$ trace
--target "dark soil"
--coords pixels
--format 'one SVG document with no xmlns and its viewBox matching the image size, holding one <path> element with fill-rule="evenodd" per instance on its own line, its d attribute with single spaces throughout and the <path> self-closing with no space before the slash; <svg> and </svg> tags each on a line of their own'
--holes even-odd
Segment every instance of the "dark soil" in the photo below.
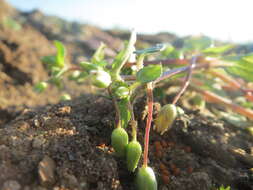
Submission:
<svg viewBox="0 0 253 190">
<path fill-rule="evenodd" d="M 0 185 L 3 189 L 61 189 L 133 189 L 134 174 L 128 173 L 125 166 L 124 159 L 116 158 L 110 146 L 110 135 L 113 129 L 114 115 L 111 101 L 102 97 L 89 95 L 85 95 L 72 101 L 64 102 L 51 106 L 47 106 L 37 110 L 26 110 L 14 120 L 0 129 L 0 166 L 1 170 Z M 234 127 L 221 122 L 206 118 L 198 114 L 189 114 L 190 120 L 186 124 L 183 119 L 177 120 L 170 131 L 161 136 L 151 130 L 150 151 L 150 166 L 154 168 L 159 184 L 159 189 L 168 189 L 173 190 L 177 189 L 188 190 L 192 189 L 201 190 L 209 190 L 220 184 L 229 185 L 238 190 L 251 190 L 253 185 L 252 176 L 249 169 L 253 167 L 252 156 L 252 149 L 253 143 L 252 136 Z M 138 139 L 143 142 L 144 123 L 140 121 Z M 167 170 L 169 178 L 165 179 L 163 170 Z M 157 149 L 157 144 L 161 144 L 161 148 Z M 142 107 L 140 102 L 138 108 Z"/>
<path fill-rule="evenodd" d="M 51 40 L 57 39 L 63 41 L 68 51 L 67 64 L 74 64 L 91 56 L 94 51 L 99 45 L 100 41 L 104 41 L 108 45 L 106 56 L 110 59 L 122 45 L 127 33 L 116 31 L 103 31 L 96 27 L 67 22 L 58 18 L 45 16 L 39 11 L 28 13 L 20 13 L 3 1 L 0 1 L 0 19 L 7 16 L 15 19 L 22 23 L 22 29 L 17 31 L 0 25 L 0 190 L 93 190 L 112 189 L 133 190 L 135 174 L 127 172 L 124 160 L 115 156 L 110 144 L 110 137 L 114 124 L 114 110 L 111 100 L 104 97 L 92 94 L 89 86 L 79 86 L 73 83 L 64 81 L 67 87 L 65 91 L 74 96 L 72 101 L 59 102 L 60 91 L 52 86 L 46 92 L 38 95 L 32 89 L 35 83 L 45 79 L 49 76 L 40 61 L 42 56 L 55 53 L 55 49 Z M 222 185 L 229 186 L 234 190 L 253 190 L 253 137 L 240 128 L 215 119 L 198 112 L 186 111 L 187 117 L 178 118 L 171 129 L 162 136 L 151 130 L 149 164 L 154 170 L 161 190 L 214 190 Z M 147 35 L 140 36 L 139 46 L 163 42 L 169 42 L 176 41 L 174 35 L 161 33 L 155 36 Z M 145 104 L 145 98 L 140 98 L 135 111 L 138 118 L 139 126 L 138 141 L 143 142 L 145 122 L 141 119 Z M 68 28 L 75 28 L 74 32 Z"/>
</svg>

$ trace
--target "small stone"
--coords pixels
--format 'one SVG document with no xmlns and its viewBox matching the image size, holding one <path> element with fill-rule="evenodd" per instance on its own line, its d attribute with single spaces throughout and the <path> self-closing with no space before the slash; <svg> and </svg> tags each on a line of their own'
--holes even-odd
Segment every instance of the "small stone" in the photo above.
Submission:
<svg viewBox="0 0 253 190">
<path fill-rule="evenodd" d="M 10 181 L 6 181 L 3 185 L 2 190 L 20 190 L 21 188 L 21 186 L 17 181 L 13 180 L 8 180 Z"/>
<path fill-rule="evenodd" d="M 62 115 L 66 115 L 70 114 L 71 111 L 71 107 L 69 106 L 63 106 L 65 107 L 60 107 L 57 112 L 57 114 Z"/>
<path fill-rule="evenodd" d="M 49 156 L 45 156 L 41 162 L 39 163 L 38 170 L 39 177 L 41 185 L 45 187 L 52 186 L 55 182 L 55 170 L 56 166 L 54 160 L 52 160 Z"/>
</svg>

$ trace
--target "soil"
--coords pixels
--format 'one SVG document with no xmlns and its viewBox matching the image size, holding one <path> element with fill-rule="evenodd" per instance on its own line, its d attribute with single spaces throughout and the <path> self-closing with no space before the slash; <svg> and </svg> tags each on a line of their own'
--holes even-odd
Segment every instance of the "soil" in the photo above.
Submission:
<svg viewBox="0 0 253 190">
<path fill-rule="evenodd" d="M 36 82 L 47 79 L 48 75 L 44 65 L 40 62 L 41 57 L 55 53 L 52 40 L 57 39 L 64 42 L 68 51 L 67 63 L 74 64 L 89 57 L 99 45 L 101 40 L 108 44 L 106 55 L 109 59 L 123 43 L 127 34 L 114 31 L 103 31 L 96 27 L 71 23 L 71 27 L 76 26 L 75 35 L 68 30 L 69 23 L 52 17 L 47 17 L 37 11 L 26 13 L 19 12 L 2 0 L 0 6 L 0 17 L 9 16 L 16 19 L 22 24 L 22 28 L 18 31 L 0 26 L 0 190 L 104 190 L 111 189 L 134 190 L 135 173 L 129 173 L 126 169 L 125 161 L 115 155 L 110 143 L 110 138 L 114 123 L 115 114 L 112 101 L 104 96 L 94 95 L 87 84 L 82 87 L 70 82 L 65 81 L 67 88 L 64 90 L 72 95 L 73 100 L 59 102 L 59 97 L 61 93 L 57 88 L 51 87 L 44 93 L 38 95 L 32 89 Z M 214 117 L 209 117 L 198 111 L 186 110 L 186 115 L 176 120 L 171 130 L 167 132 L 162 136 L 151 130 L 149 160 L 149 165 L 154 169 L 158 182 L 160 190 L 214 190 L 222 185 L 230 186 L 232 190 L 253 190 L 253 137 L 243 129 L 219 120 Z M 143 144 L 145 122 L 142 118 L 142 114 L 145 107 L 145 97 L 141 97 L 137 103 L 135 112 L 137 116 L 139 125 L 138 140 Z M 144 45 L 160 42 L 172 42 L 176 36 L 167 34 L 160 34 L 154 37 L 150 35 L 140 36 Z M 55 26 L 59 21 L 64 27 L 60 28 Z M 50 19 L 56 22 L 46 22 Z M 155 103 L 156 107 L 159 107 L 159 103 Z"/>
<path fill-rule="evenodd" d="M 0 129 L 0 166 L 1 170 L 0 179 L 0 186 L 3 190 L 12 189 L 76 189 L 80 190 L 87 189 L 91 190 L 96 189 L 134 189 L 134 174 L 127 172 L 124 160 L 115 156 L 110 145 L 110 136 L 113 129 L 114 113 L 111 101 L 101 96 L 85 95 L 73 100 L 32 110 L 27 109 L 12 121 Z M 253 167 L 252 152 L 253 143 L 252 136 L 240 129 L 219 121 L 194 113 L 188 113 L 189 121 L 185 122 L 185 119 L 178 119 L 171 130 L 162 136 L 151 130 L 149 162 L 156 174 L 160 189 L 166 189 L 173 190 L 177 189 L 188 190 L 192 189 L 201 190 L 209 190 L 221 185 L 231 185 L 232 189 L 245 190 L 251 190 L 253 186 L 252 174 L 249 169 Z M 139 141 L 143 143 L 144 122 L 139 118 Z M 143 109 L 143 101 L 138 102 L 138 108 Z"/>
</svg>

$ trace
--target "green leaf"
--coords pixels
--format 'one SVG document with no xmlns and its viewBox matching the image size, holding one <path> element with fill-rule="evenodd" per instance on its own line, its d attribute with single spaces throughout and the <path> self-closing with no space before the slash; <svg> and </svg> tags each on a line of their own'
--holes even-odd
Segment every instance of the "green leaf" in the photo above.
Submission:
<svg viewBox="0 0 253 190">
<path fill-rule="evenodd" d="M 202 53 L 209 55 L 219 55 L 224 53 L 234 47 L 235 46 L 228 44 L 230 45 L 226 45 L 217 47 L 213 47 L 207 48 L 202 51 Z"/>
<path fill-rule="evenodd" d="M 37 83 L 34 87 L 34 91 L 38 93 L 40 93 L 44 91 L 48 86 L 49 85 L 45 82 L 41 82 Z"/>
<path fill-rule="evenodd" d="M 81 68 L 88 72 L 90 72 L 92 70 L 98 70 L 101 68 L 97 65 L 92 63 L 86 62 L 81 62 L 80 65 Z"/>
<path fill-rule="evenodd" d="M 91 62 L 95 64 L 100 64 L 100 62 L 102 62 L 104 58 L 104 50 L 106 47 L 107 46 L 103 43 L 102 42 L 96 51 L 93 55 L 91 59 Z"/>
<path fill-rule="evenodd" d="M 136 32 L 134 31 L 132 31 L 129 42 L 128 43 L 125 48 L 121 51 L 119 53 L 115 58 L 112 64 L 112 68 L 111 73 L 110 72 L 113 81 L 116 80 L 121 80 L 120 73 L 122 68 L 129 58 L 133 52 L 135 48 L 134 45 L 136 41 Z"/>
<path fill-rule="evenodd" d="M 226 189 L 223 185 L 218 189 L 221 190 L 230 190 L 230 186 L 226 187 Z"/>
<path fill-rule="evenodd" d="M 143 68 L 137 72 L 137 81 L 144 83 L 150 82 L 156 79 L 161 76 L 162 72 L 162 65 L 150 65 L 148 66 L 147 66 Z"/>
<path fill-rule="evenodd" d="M 243 60 L 251 64 L 253 64 L 253 53 L 249 53 L 251 54 L 248 54 L 242 57 L 242 61 Z"/>
<path fill-rule="evenodd" d="M 152 47 L 141 50 L 137 50 L 133 52 L 138 55 L 145 54 L 149 54 L 158 52 L 162 51 L 167 47 L 163 44 L 157 44 L 157 45 Z"/>
<path fill-rule="evenodd" d="M 127 98 L 123 99 L 121 99 L 118 103 L 119 108 L 120 112 L 121 120 L 121 126 L 124 128 L 126 128 L 128 125 L 129 120 L 130 122 L 131 117 L 130 110 L 129 112 L 128 105 L 129 99 Z"/>
<path fill-rule="evenodd" d="M 213 43 L 211 38 L 204 36 L 194 36 L 189 38 L 184 41 L 184 45 L 183 50 L 187 52 L 192 51 L 200 51 L 207 48 L 211 46 L 212 44 Z"/>
<path fill-rule="evenodd" d="M 253 82 L 253 74 L 252 76 L 253 70 L 253 54 L 246 54 L 248 55 L 240 56 L 232 56 L 224 57 L 223 60 L 233 63 L 233 65 L 229 67 L 226 68 L 226 71 L 230 74 L 240 77 L 247 81 Z"/>
<path fill-rule="evenodd" d="M 252 74 L 253 72 L 242 67 L 240 67 L 234 66 L 236 67 L 232 67 L 226 68 L 226 70 L 227 72 L 233 75 L 235 75 L 242 78 L 246 80 L 246 81 L 253 82 L 253 74 Z"/>
<path fill-rule="evenodd" d="M 175 49 L 172 45 L 167 45 L 167 46 L 163 51 L 162 49 L 161 55 L 164 57 L 166 57 L 170 55 Z"/>
<path fill-rule="evenodd" d="M 49 65 L 47 66 L 52 66 L 56 64 L 56 56 L 45 56 L 41 58 L 42 63 Z"/>
<path fill-rule="evenodd" d="M 65 60 L 65 55 L 66 53 L 64 45 L 59 41 L 54 41 L 54 45 L 55 45 L 57 49 L 56 62 L 56 66 L 60 67 L 60 68 L 64 67 L 65 62 L 64 58 Z"/>
</svg>

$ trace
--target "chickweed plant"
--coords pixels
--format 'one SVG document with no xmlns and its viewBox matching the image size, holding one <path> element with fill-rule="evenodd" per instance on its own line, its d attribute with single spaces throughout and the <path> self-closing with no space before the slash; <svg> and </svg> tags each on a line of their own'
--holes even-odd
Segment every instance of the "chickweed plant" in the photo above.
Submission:
<svg viewBox="0 0 253 190">
<path fill-rule="evenodd" d="M 180 87 L 173 101 L 169 104 L 163 106 L 154 121 L 154 130 L 162 135 L 172 126 L 173 122 L 182 111 L 176 104 L 186 88 L 197 93 L 196 103 L 204 105 L 203 101 L 221 104 L 226 107 L 248 119 L 253 119 L 253 113 L 249 108 L 253 108 L 253 90 L 249 88 L 252 86 L 253 78 L 253 54 L 237 55 L 233 53 L 233 45 L 214 46 L 213 41 L 206 37 L 195 37 L 185 40 L 184 45 L 180 50 L 168 44 L 166 45 L 161 44 L 145 49 L 135 50 L 136 36 L 135 31 L 132 31 L 129 41 L 127 42 L 124 49 L 120 51 L 114 59 L 112 63 L 108 63 L 104 57 L 104 49 L 107 47 L 103 44 L 99 47 L 89 61 L 82 62 L 74 66 L 66 66 L 65 61 L 66 51 L 62 43 L 58 41 L 53 42 L 58 50 L 56 55 L 43 57 L 42 62 L 45 63 L 50 73 L 50 79 L 36 84 L 35 89 L 38 93 L 45 90 L 49 84 L 55 85 L 59 88 L 62 88 L 62 78 L 68 75 L 68 79 L 75 81 L 80 84 L 88 80 L 95 86 L 106 90 L 111 98 L 114 104 L 116 112 L 115 121 L 115 128 L 111 135 L 111 142 L 116 154 L 126 160 L 128 172 L 134 172 L 138 166 L 139 159 L 143 154 L 143 162 L 141 167 L 137 170 L 136 179 L 136 188 L 142 190 L 153 190 L 157 189 L 157 182 L 154 171 L 148 164 L 149 138 L 153 112 L 153 94 L 157 94 L 162 97 L 167 84 Z M 138 124 L 134 112 L 135 101 L 140 97 L 140 94 L 146 94 L 147 100 L 147 113 L 144 143 L 144 148 L 137 140 Z M 131 136 L 130 141 L 126 128 L 131 126 Z M 243 101 L 235 103 L 239 96 Z M 153 62 L 147 59 L 152 56 Z M 65 94 L 65 99 L 71 98 Z"/>
</svg>

